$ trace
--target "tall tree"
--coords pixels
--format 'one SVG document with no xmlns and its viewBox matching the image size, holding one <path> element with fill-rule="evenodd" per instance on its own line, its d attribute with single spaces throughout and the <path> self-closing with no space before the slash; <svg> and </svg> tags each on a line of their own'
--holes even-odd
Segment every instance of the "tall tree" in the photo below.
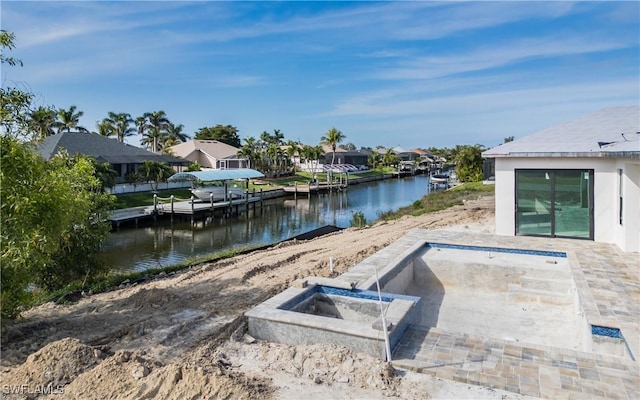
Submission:
<svg viewBox="0 0 640 400">
<path fill-rule="evenodd" d="M 115 135 L 114 128 L 112 124 L 105 120 L 104 120 L 97 122 L 96 126 L 97 130 L 98 131 L 94 132 L 102 136 L 109 137 Z"/>
<path fill-rule="evenodd" d="M 276 144 L 274 145 L 279 145 L 283 142 L 284 136 L 284 135 L 280 130 L 276 129 L 274 129 L 273 134 L 269 134 L 266 130 L 261 135 L 261 140 L 267 144 L 267 145 Z"/>
<path fill-rule="evenodd" d="M 110 125 L 111 129 L 113 133 L 116 137 L 119 142 L 124 142 L 125 137 L 131 136 L 136 133 L 136 128 L 132 125 L 134 125 L 134 121 L 129 113 L 120 112 L 122 113 L 109 112 L 108 117 L 103 120 L 106 124 Z"/>
<path fill-rule="evenodd" d="M 256 162 L 259 155 L 259 150 L 257 147 L 257 142 L 255 138 L 251 137 L 244 139 L 245 143 L 240 149 L 237 154 L 238 157 L 248 160 L 250 168 L 259 168 Z"/>
<path fill-rule="evenodd" d="M 274 174 L 278 176 L 282 170 L 282 166 L 284 153 L 278 144 L 272 143 L 267 147 L 266 152 L 269 162 L 269 168 L 272 172 Z"/>
<path fill-rule="evenodd" d="M 168 123 L 167 133 L 168 135 L 167 140 L 171 140 L 175 144 L 186 142 L 190 137 L 189 135 L 183 132 L 184 126 L 183 124 L 178 124 Z"/>
<path fill-rule="evenodd" d="M 335 152 L 338 144 L 343 141 L 346 137 L 342 132 L 338 130 L 333 126 L 325 135 L 321 137 L 321 144 L 327 145 L 331 146 L 332 150 L 332 160 L 331 165 L 333 165 L 335 160 Z"/>
<path fill-rule="evenodd" d="M 137 129 L 137 133 L 142 137 L 144 137 L 144 135 L 147 129 L 148 123 L 148 121 L 146 115 L 147 114 L 140 116 L 135 119 L 135 125 Z"/>
<path fill-rule="evenodd" d="M 40 106 L 29 114 L 29 128 L 33 131 L 35 140 L 43 140 L 47 137 L 55 134 L 54 128 L 56 127 L 56 110 L 50 107 Z"/>
<path fill-rule="evenodd" d="M 219 124 L 212 127 L 203 127 L 198 130 L 195 135 L 194 139 L 201 140 L 216 140 L 238 148 L 241 147 L 241 143 L 240 139 L 238 135 L 238 130 L 236 127 L 229 125 L 224 126 Z"/>
<path fill-rule="evenodd" d="M 58 127 L 58 133 L 65 131 L 69 133 L 73 129 L 79 132 L 89 132 L 86 128 L 79 125 L 79 119 L 84 115 L 84 111 L 79 111 L 75 105 L 71 105 L 68 109 L 60 108 L 57 113 L 58 121 L 57 125 Z"/>
<path fill-rule="evenodd" d="M 166 113 L 162 110 L 160 110 L 144 114 L 147 124 L 142 135 L 144 135 L 140 142 L 152 151 L 156 153 L 160 151 L 167 136 L 167 130 L 170 122 L 166 116 Z"/>
</svg>

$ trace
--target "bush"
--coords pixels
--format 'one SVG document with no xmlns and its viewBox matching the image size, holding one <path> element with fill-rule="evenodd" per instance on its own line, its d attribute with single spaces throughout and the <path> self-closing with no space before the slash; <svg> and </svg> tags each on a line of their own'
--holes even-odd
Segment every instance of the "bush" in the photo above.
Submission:
<svg viewBox="0 0 640 400">
<path fill-rule="evenodd" d="M 100 265 L 94 257 L 109 232 L 110 224 L 100 219 L 99 215 L 105 213 L 110 209 L 114 197 L 102 191 L 102 182 L 96 177 L 93 162 L 88 157 L 61 155 L 46 163 L 30 146 L 13 138 L 2 136 L 0 144 L 0 186 L 2 222 L 0 228 L 2 246 L 0 263 L 1 273 L 1 312 L 3 318 L 17 316 L 21 310 L 28 305 L 33 291 L 41 290 L 50 291 L 63 287 L 74 279 L 85 279 L 89 276 L 100 273 Z"/>
</svg>

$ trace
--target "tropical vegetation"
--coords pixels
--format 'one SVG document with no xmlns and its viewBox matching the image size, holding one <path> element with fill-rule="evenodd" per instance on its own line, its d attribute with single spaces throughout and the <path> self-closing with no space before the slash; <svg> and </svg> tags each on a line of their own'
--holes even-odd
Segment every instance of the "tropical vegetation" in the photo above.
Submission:
<svg viewBox="0 0 640 400">
<path fill-rule="evenodd" d="M 103 191 L 103 180 L 109 180 L 110 172 L 88 157 L 61 153 L 46 162 L 26 139 L 39 139 L 55 127 L 51 122 L 52 109 L 34 108 L 32 104 L 33 94 L 14 87 L 1 87 L 2 110 L 0 124 L 3 128 L 0 143 L 0 215 L 2 219 L 0 226 L 0 306 L 2 319 L 16 317 L 38 293 L 59 290 L 73 280 L 86 280 L 105 272 L 96 256 L 110 229 L 105 214 L 111 209 L 113 197 Z M 13 49 L 14 35 L 0 30 L 1 64 L 22 65 L 20 61 L 6 56 L 4 52 Z M 57 125 L 57 129 L 78 129 L 76 118 L 80 113 L 73 107 L 64 112 L 58 111 L 65 125 Z M 49 121 L 39 126 L 31 119 L 33 115 L 42 116 L 41 121 Z"/>
</svg>

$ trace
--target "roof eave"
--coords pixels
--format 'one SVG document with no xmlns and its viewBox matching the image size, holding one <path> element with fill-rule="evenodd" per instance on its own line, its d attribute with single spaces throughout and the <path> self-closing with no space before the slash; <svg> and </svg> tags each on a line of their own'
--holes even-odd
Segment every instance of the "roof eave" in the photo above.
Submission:
<svg viewBox="0 0 640 400">
<path fill-rule="evenodd" d="M 640 151 L 599 151 L 597 152 L 521 152 L 499 153 L 483 153 L 483 158 L 615 158 L 636 159 L 640 159 Z"/>
</svg>

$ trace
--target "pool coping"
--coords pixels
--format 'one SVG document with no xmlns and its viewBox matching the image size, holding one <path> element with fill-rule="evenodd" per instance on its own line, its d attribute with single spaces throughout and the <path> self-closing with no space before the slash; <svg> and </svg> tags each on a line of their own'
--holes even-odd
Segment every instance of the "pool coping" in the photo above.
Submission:
<svg viewBox="0 0 640 400">
<path fill-rule="evenodd" d="M 410 337 L 424 335 L 425 340 L 416 349 L 409 338 L 402 340 L 394 354 L 393 366 L 409 369 L 460 382 L 493 387 L 531 396 L 553 398 L 640 398 L 639 362 L 597 353 L 478 337 L 431 328 L 426 331 L 412 328 L 407 333 Z M 446 242 L 454 245 L 500 247 L 510 246 L 518 248 L 554 251 L 560 250 L 566 254 L 579 301 L 578 307 L 583 313 L 588 324 L 620 329 L 621 333 L 632 337 L 630 352 L 638 356 L 638 324 L 621 322 L 621 318 L 610 318 L 611 312 L 603 315 L 606 305 L 595 294 L 591 267 L 584 268 L 595 259 L 589 253 L 594 246 L 604 255 L 597 270 L 605 281 L 608 271 L 607 249 L 610 245 L 576 240 L 502 236 L 447 230 L 427 230 L 417 229 L 408 232 L 391 245 L 371 256 L 341 275 L 340 279 L 351 281 L 359 288 L 371 288 L 371 272 L 377 269 L 381 276 L 391 272 L 401 264 L 408 262 L 414 254 L 430 242 Z M 632 296 L 638 294 L 638 281 L 631 275 Z M 640 316 L 637 309 L 630 310 L 633 306 L 633 300 L 624 312 Z"/>
</svg>

